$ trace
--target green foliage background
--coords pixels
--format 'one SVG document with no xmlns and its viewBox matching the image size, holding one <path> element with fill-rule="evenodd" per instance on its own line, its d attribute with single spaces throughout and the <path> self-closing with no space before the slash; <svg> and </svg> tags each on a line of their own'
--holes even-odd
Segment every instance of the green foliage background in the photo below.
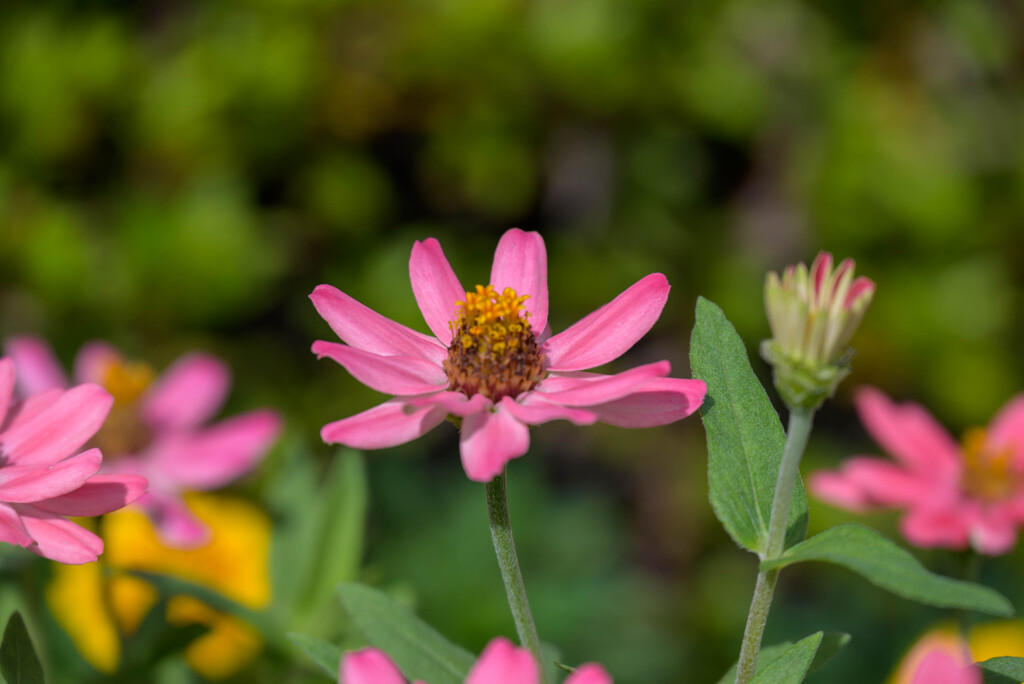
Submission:
<svg viewBox="0 0 1024 684">
<path fill-rule="evenodd" d="M 851 412 L 850 390 L 863 382 L 923 403 L 956 432 L 984 423 L 1022 384 L 1024 253 L 1024 39 L 1019 5 L 953 0 L 667 2 L 660 0 L 429 0 L 7 1 L 0 11 L 0 335 L 42 333 L 68 362 L 81 342 L 100 336 L 159 366 L 196 347 L 224 356 L 236 370 L 231 410 L 269 404 L 286 413 L 290 436 L 329 458 L 316 433 L 323 424 L 371 406 L 381 399 L 328 361 L 316 362 L 307 347 L 332 335 L 305 297 L 318 283 L 332 283 L 383 314 L 425 331 L 408 285 L 406 260 L 413 240 L 437 236 L 467 287 L 486 280 L 494 244 L 507 227 L 541 230 L 549 247 L 552 325 L 561 330 L 650 271 L 666 272 L 674 288 L 661 322 L 616 368 L 665 357 L 687 377 L 687 343 L 698 293 L 720 303 L 752 350 L 767 333 L 760 294 L 764 273 L 827 249 L 850 258 L 879 284 L 876 299 L 856 340 L 855 372 L 820 416 L 805 471 L 875 450 Z M 707 504 L 703 435 L 697 418 L 644 432 L 552 424 L 534 430 L 531 454 L 511 466 L 512 512 L 541 636 L 561 646 L 566 662 L 601 660 L 621 682 L 714 681 L 734 660 L 756 566 L 726 538 Z M 513 633 L 487 536 L 482 488 L 465 480 L 457 461 L 455 431 L 446 425 L 418 443 L 370 456 L 371 508 L 363 579 L 396 589 L 443 633 L 476 653 L 492 635 Z M 850 632 L 852 645 L 811 682 L 879 682 L 922 629 L 943 614 L 894 601 L 841 571 L 809 566 L 784 573 L 767 640 L 795 640 L 819 629 Z M 1018 553 L 990 564 L 983 577 L 1021 605 Z M 811 502 L 811 532 L 849 517 Z M 931 568 L 957 573 L 956 558 L 920 553 Z M 893 517 L 867 520 L 894 536 Z"/>
</svg>

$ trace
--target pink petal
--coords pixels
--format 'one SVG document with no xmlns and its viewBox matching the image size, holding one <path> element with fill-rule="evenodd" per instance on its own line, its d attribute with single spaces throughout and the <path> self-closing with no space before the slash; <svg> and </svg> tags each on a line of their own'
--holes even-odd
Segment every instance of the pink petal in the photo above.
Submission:
<svg viewBox="0 0 1024 684">
<path fill-rule="evenodd" d="M 425 407 L 409 412 L 402 400 L 392 400 L 350 417 L 327 424 L 321 431 L 322 440 L 329 444 L 341 444 L 359 449 L 377 449 L 395 446 L 409 442 L 425 434 L 445 420 L 447 413 L 442 407 Z"/>
<path fill-rule="evenodd" d="M 494 411 L 483 411 L 463 418 L 460 440 L 460 453 L 465 472 L 472 481 L 488 482 L 501 473 L 507 462 L 526 453 L 529 446 L 529 429 L 503 407 L 500 403 Z"/>
<path fill-rule="evenodd" d="M 169 367 L 146 394 L 143 400 L 142 409 L 146 422 L 157 428 L 177 429 L 196 427 L 213 417 L 223 405 L 230 386 L 230 372 L 226 364 L 212 356 L 197 353 L 184 356 Z"/>
<path fill-rule="evenodd" d="M 467 676 L 464 684 L 536 684 L 539 680 L 539 666 L 528 649 L 516 647 L 508 640 L 499 636 L 489 643 Z"/>
<path fill-rule="evenodd" d="M 311 349 L 319 358 L 328 357 L 340 364 L 356 379 L 371 388 L 382 393 L 401 396 L 436 392 L 445 388 L 449 382 L 444 370 L 439 364 L 419 358 L 392 356 L 382 356 L 337 343 L 322 341 L 315 341 Z"/>
<path fill-rule="evenodd" d="M 144 510 L 156 527 L 162 541 L 172 548 L 186 549 L 199 547 L 209 542 L 211 535 L 209 528 L 199 519 L 194 514 L 177 494 L 152 492 L 137 500 L 136 504 Z"/>
<path fill-rule="evenodd" d="M 393 662 L 383 652 L 376 649 L 368 648 L 360 651 L 344 654 L 340 660 L 338 684 L 405 684 L 405 680 L 401 672 Z"/>
<path fill-rule="evenodd" d="M 32 396 L 19 402 L 11 404 L 5 418 L 0 421 L 0 432 L 5 432 L 17 426 L 27 423 L 54 404 L 58 398 L 64 394 L 67 390 L 56 388 Z"/>
<path fill-rule="evenodd" d="M 1024 465 L 1024 394 L 1016 396 L 1009 401 L 991 421 L 986 437 L 987 444 L 996 450 L 1005 447 L 1013 448 L 1018 465 Z"/>
<path fill-rule="evenodd" d="M 501 402 L 504 408 L 520 422 L 530 425 L 542 424 L 554 420 L 567 420 L 577 425 L 590 425 L 597 421 L 597 415 L 589 409 L 572 408 L 556 404 L 551 404 L 543 400 L 538 393 L 528 393 L 520 402 L 508 397 L 504 397 Z"/>
<path fill-rule="evenodd" d="M 604 668 L 597 664 L 589 663 L 579 667 L 565 680 L 564 684 L 613 684 L 613 680 Z"/>
<path fill-rule="evenodd" d="M 548 402 L 569 406 L 592 406 L 620 399 L 638 390 L 655 378 L 662 378 L 670 372 L 670 365 L 666 360 L 635 367 L 614 375 L 591 374 L 583 377 L 550 376 L 538 385 L 536 392 Z"/>
<path fill-rule="evenodd" d="M 94 516 L 104 514 L 124 507 L 145 493 L 148 481 L 143 477 L 131 475 L 95 475 L 79 488 L 58 497 L 36 501 L 32 504 L 38 509 L 63 516 Z"/>
<path fill-rule="evenodd" d="M 18 386 L 21 396 L 26 397 L 51 389 L 68 387 L 69 383 L 66 375 L 51 348 L 43 339 L 28 336 L 8 338 L 4 346 L 5 352 L 16 364 L 18 371 Z"/>
<path fill-rule="evenodd" d="M 407 406 L 412 407 L 437 406 L 445 409 L 448 414 L 463 417 L 490 408 L 492 404 L 488 398 L 481 394 L 475 394 L 471 398 L 460 392 L 450 391 L 444 391 L 422 397 L 413 398 L 406 400 Z"/>
<path fill-rule="evenodd" d="M 156 438 L 150 452 L 152 465 L 168 483 L 158 483 L 162 487 L 168 485 L 175 489 L 209 490 L 221 487 L 250 471 L 265 455 L 277 437 L 281 424 L 279 416 L 272 410 L 259 410 L 232 417 L 197 432 Z"/>
<path fill-rule="evenodd" d="M 91 449 L 80 454 L 68 458 L 48 467 L 16 465 L 0 467 L 0 501 L 12 503 L 28 503 L 57 497 L 79 488 L 92 476 L 97 473 L 102 462 L 102 455 L 98 449 Z"/>
<path fill-rule="evenodd" d="M 79 564 L 95 561 L 103 549 L 103 541 L 91 532 L 62 517 L 37 509 L 27 504 L 20 504 L 17 509 L 26 529 L 36 543 L 26 548 L 39 555 L 66 564 Z"/>
<path fill-rule="evenodd" d="M 844 308 L 851 309 L 859 298 L 872 295 L 875 289 L 875 285 L 873 281 L 864 276 L 859 276 L 853 282 L 844 302 Z"/>
<path fill-rule="evenodd" d="M 73 372 L 74 380 L 79 383 L 93 383 L 105 386 L 107 373 L 111 364 L 120 362 L 123 358 L 121 353 L 114 347 L 105 342 L 93 341 L 82 346 L 76 356 Z"/>
<path fill-rule="evenodd" d="M 523 305 L 530 314 L 530 324 L 534 331 L 543 331 L 547 324 L 548 309 L 547 262 L 544 240 L 538 232 L 524 232 L 516 227 L 505 232 L 499 242 L 494 255 L 490 282 L 499 294 L 507 287 L 512 289 L 519 295 L 530 295 Z"/>
<path fill-rule="evenodd" d="M 845 505 L 844 495 L 856 510 L 872 507 L 904 507 L 923 502 L 935 501 L 941 498 L 955 501 L 958 495 L 956 482 L 944 483 L 926 475 L 911 472 L 896 464 L 879 459 L 867 457 L 856 457 L 847 460 L 837 473 L 817 473 L 812 476 L 811 489 L 819 498 L 841 506 Z M 839 499 L 830 497 L 830 493 L 839 493 Z"/>
<path fill-rule="evenodd" d="M 1013 549 L 1017 540 L 1017 527 L 1011 511 L 997 504 L 993 504 L 990 508 L 980 510 L 970 527 L 969 533 L 971 546 L 980 553 L 992 556 L 1002 555 Z"/>
<path fill-rule="evenodd" d="M 23 547 L 26 547 L 34 542 L 25 528 L 18 513 L 12 505 L 0 503 L 0 541 Z"/>
<path fill-rule="evenodd" d="M 917 507 L 908 511 L 900 521 L 900 528 L 903 535 L 910 543 L 923 548 L 939 547 L 962 550 L 967 547 L 969 539 L 968 523 L 963 512 L 953 507 L 939 507 L 935 508 Z"/>
<path fill-rule="evenodd" d="M 589 406 L 588 410 L 595 412 L 600 422 L 626 428 L 644 428 L 669 424 L 690 415 L 700 407 L 706 394 L 706 383 L 700 380 L 669 378 L 656 378 L 629 394 L 619 399 L 596 405 Z"/>
<path fill-rule="evenodd" d="M 925 409 L 914 403 L 896 404 L 876 388 L 864 387 L 856 392 L 855 401 L 858 412 L 865 427 L 875 440 L 889 453 L 915 470 L 941 474 L 945 477 L 958 477 L 960 470 L 960 449 L 945 430 Z"/>
<path fill-rule="evenodd" d="M 941 650 L 934 650 L 924 656 L 915 670 L 910 684 L 982 684 L 983 678 L 981 671 L 973 666 L 964 667 L 961 660 Z"/>
<path fill-rule="evenodd" d="M 15 383 L 15 371 L 14 362 L 8 358 L 0 359 L 0 425 L 5 422 L 11 402 Z"/>
<path fill-rule="evenodd" d="M 321 285 L 316 287 L 310 297 L 316 309 L 342 341 L 355 348 L 381 355 L 420 358 L 440 363 L 446 356 L 447 349 L 435 339 L 397 323 L 381 315 L 339 290 L 329 285 Z"/>
<path fill-rule="evenodd" d="M 96 433 L 109 413 L 113 400 L 110 394 L 97 385 L 85 384 L 73 388 L 62 393 L 48 406 L 40 410 L 29 420 L 16 422 L 0 434 L 0 440 L 7 465 L 25 465 L 52 464 L 72 454 Z"/>
<path fill-rule="evenodd" d="M 422 242 L 415 242 L 411 254 L 409 267 L 411 284 L 414 295 L 426 322 L 439 341 L 446 347 L 451 343 L 452 333 L 448 324 L 454 320 L 457 302 L 465 298 L 466 291 L 459 282 L 438 241 L 432 237 Z"/>
<path fill-rule="evenodd" d="M 553 336 L 544 343 L 541 350 L 546 356 L 549 369 L 555 371 L 568 371 L 588 369 L 601 365 L 619 357 L 647 333 L 657 320 L 667 300 L 670 287 L 664 275 L 657 273 L 647 276 L 633 285 L 609 303 L 588 315 L 564 331 Z"/>
</svg>

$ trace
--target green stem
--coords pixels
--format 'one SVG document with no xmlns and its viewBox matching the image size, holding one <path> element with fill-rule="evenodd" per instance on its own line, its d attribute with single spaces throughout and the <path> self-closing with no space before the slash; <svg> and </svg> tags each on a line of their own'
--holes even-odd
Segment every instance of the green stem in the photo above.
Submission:
<svg viewBox="0 0 1024 684">
<path fill-rule="evenodd" d="M 514 543 L 507 499 L 507 481 L 506 472 L 503 468 L 503 472 L 486 484 L 486 495 L 491 536 L 503 580 L 506 588 L 508 601 L 515 623 L 520 643 L 532 652 L 540 667 L 541 684 L 546 684 L 545 670 L 540 647 L 540 642 L 530 609 Z"/>
<path fill-rule="evenodd" d="M 984 558 L 969 546 L 966 551 L 961 554 L 962 573 L 962 578 L 969 582 L 976 582 L 979 576 L 983 559 Z M 957 611 L 957 619 L 959 631 L 961 636 L 965 641 L 969 640 L 970 633 L 973 621 L 973 612 L 968 609 L 961 609 Z"/>
<path fill-rule="evenodd" d="M 791 408 L 787 438 L 779 470 L 773 502 L 765 551 L 761 556 L 762 560 L 774 559 L 781 555 L 784 549 L 786 532 L 793 492 L 799 473 L 799 465 L 812 427 L 814 410 Z M 764 631 L 768 617 L 779 570 L 759 571 L 747 620 L 737 669 L 736 684 L 745 684 L 753 677 Z"/>
</svg>

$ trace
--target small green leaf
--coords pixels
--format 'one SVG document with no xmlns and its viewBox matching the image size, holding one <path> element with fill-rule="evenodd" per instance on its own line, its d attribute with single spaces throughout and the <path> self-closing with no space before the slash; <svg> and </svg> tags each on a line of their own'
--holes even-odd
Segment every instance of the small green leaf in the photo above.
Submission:
<svg viewBox="0 0 1024 684">
<path fill-rule="evenodd" d="M 343 651 L 341 647 L 311 636 L 294 633 L 287 633 L 288 638 L 300 648 L 331 678 L 336 681 L 338 677 L 339 664 Z"/>
<path fill-rule="evenodd" d="M 850 642 L 850 635 L 843 633 L 824 633 L 807 673 L 812 673 L 820 669 Z M 794 644 L 788 641 L 782 643 L 764 647 L 759 652 L 757 662 L 757 668 L 762 668 L 778 658 Z M 719 680 L 718 684 L 732 684 L 735 680 L 737 666 L 733 665 L 727 673 Z"/>
<path fill-rule="evenodd" d="M 701 408 L 701 415 L 707 435 L 709 496 L 714 512 L 734 540 L 748 550 L 760 554 L 765 550 L 773 498 L 785 440 L 785 433 L 770 400 L 751 368 L 743 342 L 720 308 L 701 296 L 696 305 L 696 321 L 691 340 L 691 366 L 694 377 L 704 380 L 708 386 L 707 396 Z M 791 505 L 786 537 L 787 547 L 805 538 L 807 522 L 807 500 L 802 483 L 798 478 Z"/>
<path fill-rule="evenodd" d="M 758 670 L 750 681 L 750 684 L 798 684 L 803 681 L 811 666 L 823 636 L 823 632 L 818 632 L 803 639 L 788 648 L 777 658 Z"/>
<path fill-rule="evenodd" d="M 387 653 L 408 679 L 428 681 L 432 684 L 461 684 L 474 662 L 473 654 L 450 642 L 388 595 L 375 589 L 357 583 L 343 583 L 338 586 L 339 596 L 347 612 L 371 644 Z"/>
<path fill-rule="evenodd" d="M 877 532 L 861 525 L 847 524 L 828 529 L 787 550 L 779 559 L 762 561 L 761 569 L 781 568 L 797 562 L 822 561 L 840 565 L 860 574 L 874 584 L 901 597 L 937 607 L 967 609 L 999 616 L 1013 616 L 1013 605 L 1004 597 L 992 589 L 965 581 L 945 577 L 929 572 L 908 552 Z"/>
<path fill-rule="evenodd" d="M 984 684 L 1020 684 L 1024 679 L 1024 658 L 1014 657 L 996 657 L 977 663 L 984 675 Z"/>
<path fill-rule="evenodd" d="M 0 646 L 0 673 L 7 684 L 43 684 L 44 680 L 42 668 L 20 613 L 16 611 L 12 614 L 7 623 Z"/>
</svg>

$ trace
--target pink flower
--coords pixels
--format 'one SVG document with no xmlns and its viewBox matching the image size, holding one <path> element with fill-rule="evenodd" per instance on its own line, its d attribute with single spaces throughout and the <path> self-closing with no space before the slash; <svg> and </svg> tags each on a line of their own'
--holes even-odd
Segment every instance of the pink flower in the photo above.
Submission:
<svg viewBox="0 0 1024 684">
<path fill-rule="evenodd" d="M 929 632 L 914 645 L 904 658 L 892 679 L 892 684 L 982 684 L 983 678 L 981 670 L 972 664 L 971 654 L 967 644 L 954 633 L 939 629 Z"/>
<path fill-rule="evenodd" d="M 505 638 L 497 637 L 490 642 L 465 679 L 465 684 L 539 684 L 539 666 L 527 649 L 517 647 Z M 370 648 L 353 653 L 344 654 L 340 662 L 338 684 L 405 684 L 406 680 L 396 665 L 381 651 Z M 565 680 L 564 684 L 612 684 L 612 679 L 600 665 L 590 663 L 579 667 Z"/>
<path fill-rule="evenodd" d="M 94 382 L 106 388 L 115 398 L 108 420 L 92 442 L 106 455 L 105 472 L 139 474 L 149 479 L 149 492 L 135 502 L 146 510 L 169 545 L 180 547 L 200 545 L 207 537 L 207 529 L 190 511 L 181 498 L 185 490 L 202 491 L 218 489 L 250 470 L 266 453 L 280 429 L 280 419 L 275 411 L 257 409 L 210 425 L 205 424 L 221 409 L 231 383 L 227 366 L 210 355 L 192 354 L 182 357 L 158 378 L 148 365 L 126 361 L 114 347 L 97 341 L 83 346 L 76 359 L 74 373 L 78 382 Z M 19 368 L 19 390 L 28 397 L 69 383 L 48 344 L 34 337 L 20 337 L 7 340 L 6 349 Z"/>
<path fill-rule="evenodd" d="M 80 385 L 69 390 L 53 389 L 19 403 L 12 403 L 15 375 L 14 362 L 0 358 L 0 540 L 23 547 L 39 555 L 62 563 L 77 564 L 95 561 L 103 549 L 103 542 L 95 535 L 68 520 L 64 516 L 95 516 L 121 508 L 141 495 L 146 489 L 145 478 L 129 475 L 97 475 L 103 458 L 96 448 L 75 454 L 103 423 L 111 407 L 112 397 L 97 385 Z"/>
<path fill-rule="evenodd" d="M 623 427 L 648 427 L 670 423 L 691 414 L 702 402 L 707 388 L 702 381 L 666 377 L 671 369 L 667 361 L 653 362 L 611 376 L 584 371 L 620 357 L 652 327 L 667 300 L 669 286 L 663 274 L 652 274 L 638 281 L 615 299 L 562 332 L 552 336 L 549 328 L 546 253 L 542 236 L 512 228 L 503 235 L 495 252 L 490 285 L 464 290 L 435 238 L 414 243 L 410 260 L 410 276 L 413 292 L 433 337 L 415 331 L 379 315 L 332 286 L 319 285 L 311 295 L 315 308 L 346 345 L 318 340 L 311 349 L 319 356 L 334 359 L 362 383 L 394 398 L 364 412 L 326 425 L 320 433 L 324 441 L 367 450 L 395 446 L 420 437 L 451 415 L 461 420 L 460 456 L 468 477 L 487 482 L 499 474 L 508 461 L 524 454 L 529 446 L 528 426 L 563 418 L 581 426 L 599 421 Z"/>
<path fill-rule="evenodd" d="M 837 506 L 857 511 L 881 507 L 906 509 L 901 521 L 902 534 L 917 546 L 963 549 L 970 545 L 983 554 L 996 555 L 1009 551 L 1015 545 L 1018 527 L 1024 520 L 1024 394 L 1012 399 L 994 419 L 987 430 L 969 430 L 959 446 L 925 409 L 914 403 L 896 404 L 877 389 L 861 388 L 854 399 L 863 424 L 876 441 L 895 457 L 896 463 L 869 457 L 856 457 L 848 460 L 838 472 L 818 472 L 810 478 L 810 487 L 817 496 Z"/>
</svg>

